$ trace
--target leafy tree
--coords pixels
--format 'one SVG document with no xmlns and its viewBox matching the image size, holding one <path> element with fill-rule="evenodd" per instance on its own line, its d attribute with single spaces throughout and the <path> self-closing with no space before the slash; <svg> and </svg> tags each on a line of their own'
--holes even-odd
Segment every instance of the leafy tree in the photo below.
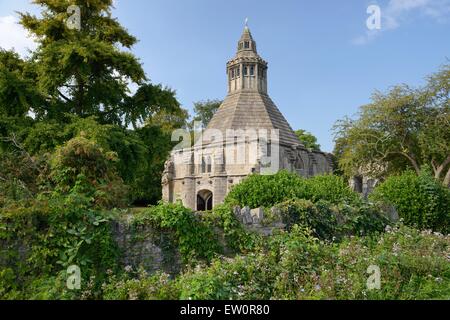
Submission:
<svg viewBox="0 0 450 320">
<path fill-rule="evenodd" d="M 223 101 L 215 99 L 217 100 L 209 100 L 197 102 L 194 103 L 194 109 L 195 115 L 193 119 L 193 120 L 201 123 L 203 128 L 206 128 L 209 123 L 216 112 L 219 108 Z"/>
<path fill-rule="evenodd" d="M 38 47 L 30 61 L 36 73 L 36 85 L 45 96 L 47 103 L 35 111 L 38 117 L 61 118 L 64 113 L 73 113 L 81 117 L 96 116 L 100 122 L 135 126 L 154 113 L 165 107 L 175 108 L 179 107 L 172 91 L 152 85 L 148 82 L 139 60 L 131 53 L 120 48 L 130 49 L 138 41 L 111 16 L 112 0 L 79 0 L 75 1 L 57 0 L 35 0 L 34 3 L 42 7 L 42 17 L 37 17 L 27 13 L 21 13 L 21 24 L 38 39 Z M 71 29 L 66 22 L 71 15 L 67 10 L 71 4 L 77 5 L 81 12 L 81 30 Z M 133 83 L 138 86 L 136 94 L 131 95 L 128 86 Z"/>
<path fill-rule="evenodd" d="M 295 132 L 295 133 L 299 139 L 305 146 L 306 148 L 311 149 L 317 151 L 319 151 L 321 147 L 320 144 L 317 143 L 317 138 L 312 134 L 304 130 L 300 129 L 296 131 Z"/>
<path fill-rule="evenodd" d="M 387 93 L 376 92 L 372 98 L 372 103 L 362 107 L 358 119 L 347 118 L 338 122 L 335 127 L 336 139 L 335 153 L 338 157 L 341 169 L 349 176 L 361 173 L 376 177 L 383 176 L 410 168 L 420 175 L 422 165 L 428 165 L 433 168 L 433 172 L 436 179 L 440 179 L 445 186 L 450 185 L 450 129 L 450 104 L 449 99 L 450 65 L 446 65 L 438 72 L 428 78 L 427 85 L 422 88 L 414 89 L 406 85 L 395 86 Z"/>
<path fill-rule="evenodd" d="M 164 163 L 171 148 L 171 131 L 175 128 L 186 127 L 187 111 L 181 108 L 174 91 L 159 85 L 153 85 L 147 79 L 139 61 L 129 50 L 137 41 L 111 16 L 112 0 L 83 0 L 77 1 L 55 0 L 37 0 L 33 2 L 42 7 L 42 14 L 37 17 L 27 13 L 21 13 L 21 23 L 38 41 L 38 47 L 28 60 L 23 60 L 14 52 L 0 50 L 0 138 L 0 151 L 9 152 L 1 157 L 3 168 L 12 168 L 14 161 L 8 160 L 17 157 L 17 148 L 12 141 L 21 148 L 20 154 L 27 154 L 32 158 L 40 159 L 43 154 L 50 154 L 70 140 L 81 135 L 107 152 L 115 152 L 119 158 L 114 162 L 115 168 L 122 179 L 131 189 L 130 195 L 132 200 L 156 203 L 160 197 L 160 181 Z M 66 10 L 73 3 L 81 8 L 81 30 L 71 30 L 66 23 L 70 15 Z M 29 177 L 15 175 L 16 181 L 25 187 L 24 180 L 34 188 L 36 174 Z M 133 95 L 129 88 L 133 82 L 137 88 Z M 12 175 L 7 172 L 0 175 L 4 180 Z M 11 185 L 7 185 L 3 190 L 11 190 Z M 16 169 L 21 168 L 19 160 Z"/>
<path fill-rule="evenodd" d="M 42 98 L 36 89 L 33 81 L 31 77 L 33 73 L 26 61 L 22 60 L 17 53 L 0 49 L 0 115 L 3 117 L 25 117 L 34 105 L 42 103 Z"/>
</svg>

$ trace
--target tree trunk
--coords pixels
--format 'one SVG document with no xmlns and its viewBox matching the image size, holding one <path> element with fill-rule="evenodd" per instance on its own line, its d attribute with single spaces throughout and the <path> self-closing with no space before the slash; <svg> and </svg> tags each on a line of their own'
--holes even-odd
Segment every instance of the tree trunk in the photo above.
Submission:
<svg viewBox="0 0 450 320">
<path fill-rule="evenodd" d="M 418 176 L 420 173 L 420 167 L 414 157 L 409 155 L 409 154 L 402 152 L 400 152 L 400 154 L 406 157 L 410 162 L 414 168 Z"/>
<path fill-rule="evenodd" d="M 449 155 L 440 166 L 436 168 L 435 173 L 435 178 L 439 180 L 440 179 L 442 174 L 444 170 L 450 163 L 450 155 Z"/>
<path fill-rule="evenodd" d="M 450 189 L 450 168 L 449 168 L 443 182 L 444 186 L 449 187 Z"/>
</svg>

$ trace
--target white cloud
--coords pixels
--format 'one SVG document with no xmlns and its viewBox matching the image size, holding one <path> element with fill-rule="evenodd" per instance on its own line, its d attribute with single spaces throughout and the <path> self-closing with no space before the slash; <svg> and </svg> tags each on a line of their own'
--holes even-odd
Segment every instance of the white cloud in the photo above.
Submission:
<svg viewBox="0 0 450 320">
<path fill-rule="evenodd" d="M 36 48 L 36 44 L 33 40 L 27 33 L 27 32 L 18 22 L 18 18 L 11 16 L 4 16 L 0 18 L 0 46 L 1 48 L 9 50 L 13 49 L 18 52 L 22 56 L 27 56 L 29 51 L 27 50 L 32 50 Z"/>
<path fill-rule="evenodd" d="M 371 31 L 367 30 L 365 34 L 358 37 L 352 40 L 352 43 L 356 45 L 363 45 L 370 42 L 383 32 L 396 29 L 398 28 L 408 20 L 411 20 L 420 17 L 431 19 L 439 23 L 447 22 L 450 18 L 450 0 L 389 0 L 388 4 L 381 8 L 381 13 L 382 25 L 380 30 Z"/>
</svg>

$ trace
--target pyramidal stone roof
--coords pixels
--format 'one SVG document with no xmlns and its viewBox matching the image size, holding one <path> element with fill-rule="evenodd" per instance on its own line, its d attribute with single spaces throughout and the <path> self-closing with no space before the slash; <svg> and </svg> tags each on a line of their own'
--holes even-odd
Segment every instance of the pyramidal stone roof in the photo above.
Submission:
<svg viewBox="0 0 450 320">
<path fill-rule="evenodd" d="M 228 95 L 221 106 L 215 114 L 207 127 L 209 129 L 217 129 L 221 131 L 225 137 L 227 129 L 243 130 L 248 129 L 266 129 L 268 130 L 279 129 L 279 143 L 282 145 L 301 145 L 301 143 L 284 117 L 268 95 L 255 92 L 240 92 L 234 94 Z"/>
<path fill-rule="evenodd" d="M 298 138 L 287 121 L 267 93 L 267 86 L 260 83 L 267 83 L 267 64 L 257 53 L 256 48 L 256 44 L 251 35 L 249 28 L 246 26 L 239 42 L 237 55 L 227 65 L 229 87 L 231 82 L 237 81 L 237 86 L 234 90 L 230 90 L 219 109 L 214 115 L 207 128 L 212 129 L 220 130 L 225 138 L 227 129 L 241 130 L 250 129 L 259 130 L 257 129 L 279 130 L 279 141 L 280 145 L 289 146 L 302 145 Z M 230 75 L 232 68 L 239 68 L 239 73 L 232 80 Z M 250 72 L 250 68 L 244 71 L 244 68 L 249 68 L 252 67 L 253 76 Z"/>
</svg>

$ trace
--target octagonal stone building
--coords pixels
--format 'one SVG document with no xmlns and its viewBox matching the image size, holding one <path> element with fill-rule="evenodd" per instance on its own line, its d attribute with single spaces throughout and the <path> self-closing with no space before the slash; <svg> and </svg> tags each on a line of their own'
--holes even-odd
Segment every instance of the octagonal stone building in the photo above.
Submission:
<svg viewBox="0 0 450 320">
<path fill-rule="evenodd" d="M 268 64 L 258 54 L 256 44 L 247 24 L 239 41 L 236 56 L 227 63 L 228 93 L 222 104 L 203 133 L 195 141 L 194 145 L 173 151 L 166 163 L 162 180 L 163 200 L 167 202 L 175 202 L 181 200 L 184 206 L 199 211 L 210 210 L 216 205 L 222 203 L 225 197 L 232 187 L 251 174 L 269 174 L 281 170 L 289 170 L 305 177 L 332 172 L 332 163 L 330 155 L 323 152 L 309 150 L 301 143 L 285 118 L 268 95 Z"/>
</svg>

